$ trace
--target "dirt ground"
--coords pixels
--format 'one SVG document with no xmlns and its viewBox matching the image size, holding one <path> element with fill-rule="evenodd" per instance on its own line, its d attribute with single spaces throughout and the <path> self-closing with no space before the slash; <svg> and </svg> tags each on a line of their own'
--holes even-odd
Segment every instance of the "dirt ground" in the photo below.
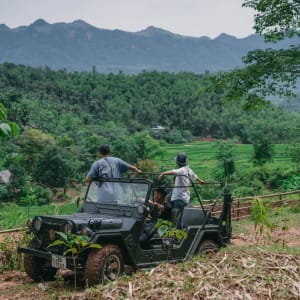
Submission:
<svg viewBox="0 0 300 300">
<path fill-rule="evenodd" d="M 58 280 L 53 282 L 37 283 L 33 282 L 24 272 L 16 271 L 5 271 L 0 274 L 0 300 L 33 299 L 43 298 L 43 300 L 58 299 L 74 299 L 72 300 L 86 299 L 81 295 L 84 295 L 84 287 L 80 287 L 78 292 L 72 296 L 73 283 L 69 273 L 62 275 L 63 281 Z M 283 241 L 286 241 L 286 245 L 290 247 L 296 247 L 300 248 L 300 230 L 296 228 L 290 227 L 284 237 L 281 231 L 276 232 L 272 232 L 272 241 L 265 241 L 262 237 L 258 242 L 259 244 L 274 243 L 281 245 Z M 233 246 L 255 245 L 256 243 L 254 227 L 251 225 L 246 225 L 246 231 L 238 234 L 233 234 L 232 241 Z M 0 234 L 0 244 L 8 237 L 15 248 L 20 238 L 20 233 Z"/>
<path fill-rule="evenodd" d="M 281 245 L 284 243 L 285 246 L 292 247 L 296 247 L 300 248 L 300 229 L 293 227 L 289 227 L 286 232 L 277 229 L 271 232 L 271 241 L 262 236 L 258 238 L 258 240 L 255 239 L 255 230 L 253 225 L 245 225 L 246 232 L 237 234 L 233 234 L 231 241 L 233 245 L 241 245 L 239 246 L 247 245 L 264 244 L 264 245 L 269 244 L 276 244 Z"/>
</svg>

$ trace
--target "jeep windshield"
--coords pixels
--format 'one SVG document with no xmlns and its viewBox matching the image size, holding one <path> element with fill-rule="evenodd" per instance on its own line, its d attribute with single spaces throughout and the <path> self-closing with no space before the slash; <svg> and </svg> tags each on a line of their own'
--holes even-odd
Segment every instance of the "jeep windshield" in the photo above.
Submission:
<svg viewBox="0 0 300 300">
<path fill-rule="evenodd" d="M 102 179 L 95 180 L 90 183 L 85 199 L 86 203 L 91 203 L 112 205 L 125 206 L 136 207 L 145 203 L 148 198 L 149 198 L 151 186 L 151 182 L 147 180 L 141 179 L 118 179 L 100 178 Z"/>
</svg>

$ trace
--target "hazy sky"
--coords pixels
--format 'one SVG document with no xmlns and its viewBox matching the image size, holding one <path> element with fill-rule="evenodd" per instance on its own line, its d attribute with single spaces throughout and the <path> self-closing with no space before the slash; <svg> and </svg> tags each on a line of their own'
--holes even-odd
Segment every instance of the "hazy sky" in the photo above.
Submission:
<svg viewBox="0 0 300 300">
<path fill-rule="evenodd" d="M 0 24 L 6 24 L 8 27 L 13 28 L 23 25 L 29 25 L 41 17 L 50 23 L 65 22 L 70 22 L 80 19 L 96 27 L 106 29 L 119 29 L 134 32 L 142 30 L 151 25 L 179 34 L 198 37 L 201 36 L 207 36 L 213 38 L 217 36 L 221 33 L 225 33 L 239 37 L 244 37 L 254 33 L 253 28 L 253 21 L 254 11 L 247 8 L 242 8 L 243 0 L 0 0 Z"/>
</svg>

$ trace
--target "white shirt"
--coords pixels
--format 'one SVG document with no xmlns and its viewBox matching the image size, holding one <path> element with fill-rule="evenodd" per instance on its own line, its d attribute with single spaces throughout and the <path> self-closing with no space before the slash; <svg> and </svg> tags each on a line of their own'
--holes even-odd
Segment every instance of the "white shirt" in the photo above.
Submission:
<svg viewBox="0 0 300 300">
<path fill-rule="evenodd" d="M 171 201 L 178 200 L 182 200 L 187 204 L 189 204 L 190 199 L 190 195 L 189 186 L 191 185 L 191 181 L 198 180 L 198 176 L 187 166 L 185 166 L 178 169 L 175 169 L 171 171 L 176 175 L 174 184 L 173 193 L 172 191 Z M 186 175 L 184 176 L 176 176 L 178 175 Z"/>
</svg>

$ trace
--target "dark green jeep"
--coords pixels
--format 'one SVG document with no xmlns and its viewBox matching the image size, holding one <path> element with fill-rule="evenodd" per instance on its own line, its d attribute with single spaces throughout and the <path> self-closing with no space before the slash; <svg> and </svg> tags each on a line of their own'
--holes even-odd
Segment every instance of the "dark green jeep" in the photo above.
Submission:
<svg viewBox="0 0 300 300">
<path fill-rule="evenodd" d="M 24 267 L 27 274 L 36 281 L 53 279 L 58 269 L 67 269 L 74 270 L 74 261 L 70 254 L 64 255 L 66 249 L 64 245 L 47 247 L 60 237 L 56 232 L 71 233 L 90 237 L 88 242 L 92 244 L 100 244 L 102 248 L 83 251 L 77 258 L 76 265 L 76 274 L 82 278 L 90 285 L 101 283 L 115 279 L 124 272 L 124 265 L 134 270 L 151 267 L 163 262 L 178 262 L 188 260 L 191 256 L 201 253 L 215 252 L 230 242 L 231 234 L 231 206 L 232 198 L 225 187 L 222 191 L 223 204 L 221 213 L 217 216 L 211 210 L 205 209 L 201 201 L 199 207 L 185 207 L 182 214 L 183 229 L 186 233 L 186 237 L 179 241 L 173 242 L 157 234 L 151 238 L 147 249 L 142 248 L 139 239 L 144 227 L 149 221 L 149 203 L 154 187 L 152 181 L 140 178 L 116 179 L 102 179 L 91 182 L 87 189 L 83 204 L 79 211 L 71 215 L 35 216 L 29 226 L 29 232 L 33 233 L 34 237 L 27 247 L 19 247 L 19 252 L 24 254 Z"/>
</svg>

